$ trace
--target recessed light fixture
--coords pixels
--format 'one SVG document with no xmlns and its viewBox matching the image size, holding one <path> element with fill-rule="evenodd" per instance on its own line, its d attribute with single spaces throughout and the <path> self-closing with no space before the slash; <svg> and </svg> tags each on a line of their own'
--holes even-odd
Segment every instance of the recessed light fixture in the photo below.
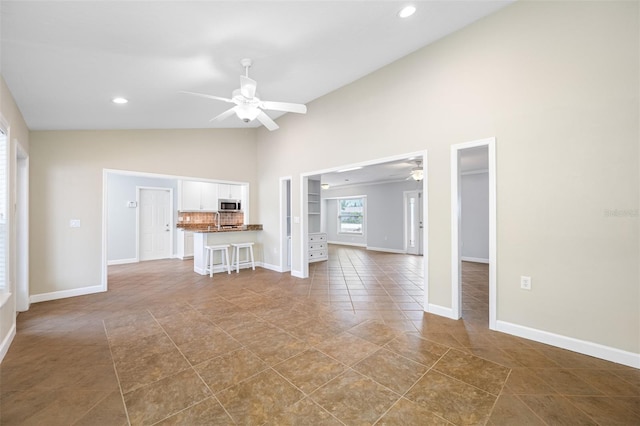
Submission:
<svg viewBox="0 0 640 426">
<path fill-rule="evenodd" d="M 413 15 L 416 11 L 416 7 L 412 5 L 408 5 L 404 7 L 399 11 L 398 16 L 401 18 L 407 18 Z"/>
<path fill-rule="evenodd" d="M 362 166 L 357 166 L 359 167 L 355 167 L 339 170 L 338 169 L 337 173 L 341 173 L 351 171 L 362 169 Z"/>
<path fill-rule="evenodd" d="M 112 99 L 112 102 L 118 104 L 124 104 L 128 103 L 128 100 L 125 98 L 119 97 L 117 97 Z"/>
</svg>

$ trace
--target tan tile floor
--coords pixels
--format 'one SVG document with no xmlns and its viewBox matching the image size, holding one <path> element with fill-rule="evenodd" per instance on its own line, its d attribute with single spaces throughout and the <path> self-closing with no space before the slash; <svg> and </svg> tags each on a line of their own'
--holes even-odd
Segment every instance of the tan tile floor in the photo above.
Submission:
<svg viewBox="0 0 640 426">
<path fill-rule="evenodd" d="M 463 264 L 463 320 L 454 321 L 422 312 L 421 257 L 371 252 L 354 248 L 330 246 L 330 261 L 311 265 L 311 279 L 304 280 L 262 269 L 203 277 L 193 273 L 191 261 L 168 260 L 110 267 L 108 293 L 34 304 L 29 312 L 18 315 L 18 335 L 0 367 L 0 424 L 5 425 L 135 425 L 143 424 L 192 425 L 338 425 L 367 424 L 390 425 L 466 425 L 471 424 L 508 425 L 640 425 L 640 371 L 488 330 L 487 265 Z"/>
</svg>

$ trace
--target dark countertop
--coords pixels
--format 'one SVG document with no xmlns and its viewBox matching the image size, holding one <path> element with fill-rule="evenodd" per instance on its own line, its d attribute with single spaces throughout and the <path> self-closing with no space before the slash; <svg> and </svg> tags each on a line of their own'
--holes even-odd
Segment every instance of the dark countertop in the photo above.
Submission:
<svg viewBox="0 0 640 426">
<path fill-rule="evenodd" d="M 240 227 L 228 228 L 223 228 L 217 229 L 216 225 L 192 224 L 187 225 L 178 225 L 177 227 L 186 231 L 205 233 L 214 233 L 233 232 L 256 231 L 261 231 L 264 227 L 260 224 L 253 224 L 245 225 Z"/>
</svg>

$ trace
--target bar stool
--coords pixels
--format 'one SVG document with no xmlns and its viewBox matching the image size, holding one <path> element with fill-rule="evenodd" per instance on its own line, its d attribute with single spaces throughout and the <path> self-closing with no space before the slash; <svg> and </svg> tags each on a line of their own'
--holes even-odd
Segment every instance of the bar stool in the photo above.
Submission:
<svg viewBox="0 0 640 426">
<path fill-rule="evenodd" d="M 230 244 L 233 246 L 232 251 L 232 264 L 235 265 L 236 272 L 239 273 L 240 266 L 251 265 L 253 271 L 255 270 L 255 266 L 253 250 L 253 242 L 246 243 L 240 243 Z M 240 260 L 240 249 L 247 249 L 247 259 L 243 261 Z"/>
<path fill-rule="evenodd" d="M 214 266 L 219 266 L 226 267 L 228 274 L 230 274 L 231 270 L 229 260 L 229 255 L 228 251 L 229 245 L 210 245 L 205 247 L 206 251 L 205 270 L 205 275 L 208 271 L 211 278 L 213 276 L 213 272 Z M 214 264 L 214 253 L 219 250 L 221 257 L 221 263 L 217 264 Z"/>
</svg>

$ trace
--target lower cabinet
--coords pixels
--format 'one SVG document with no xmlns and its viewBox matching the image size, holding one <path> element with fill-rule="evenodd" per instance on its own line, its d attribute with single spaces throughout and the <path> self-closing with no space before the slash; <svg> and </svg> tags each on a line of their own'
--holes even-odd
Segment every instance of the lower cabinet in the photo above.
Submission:
<svg viewBox="0 0 640 426">
<path fill-rule="evenodd" d="M 186 231 L 182 229 L 178 229 L 176 235 L 177 233 L 177 258 L 182 259 L 193 258 L 194 252 L 193 231 Z"/>
<path fill-rule="evenodd" d="M 328 256 L 327 233 L 310 233 L 308 243 L 308 262 L 314 262 L 319 261 L 328 260 Z"/>
</svg>

